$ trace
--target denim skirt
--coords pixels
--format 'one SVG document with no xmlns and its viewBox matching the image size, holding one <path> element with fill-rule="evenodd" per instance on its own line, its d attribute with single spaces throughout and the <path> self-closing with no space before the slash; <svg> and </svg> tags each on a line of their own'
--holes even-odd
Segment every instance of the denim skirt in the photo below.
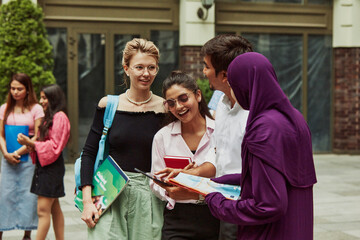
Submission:
<svg viewBox="0 0 360 240">
<path fill-rule="evenodd" d="M 14 165 L 9 164 L 3 156 L 1 163 L 0 182 L 0 231 L 4 231 L 16 229 L 23 230 L 30 230 L 37 229 L 38 220 L 37 213 L 37 196 L 30 192 L 30 188 L 35 166 L 29 156 L 27 161 Z"/>
</svg>

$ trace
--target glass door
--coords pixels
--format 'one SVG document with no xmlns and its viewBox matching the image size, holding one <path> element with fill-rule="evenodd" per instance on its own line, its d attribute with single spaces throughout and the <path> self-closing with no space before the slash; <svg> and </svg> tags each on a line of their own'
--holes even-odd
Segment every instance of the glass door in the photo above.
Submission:
<svg viewBox="0 0 360 240">
<path fill-rule="evenodd" d="M 74 159 L 78 157 L 84 145 L 91 126 L 98 102 L 104 96 L 108 94 L 119 94 L 124 92 L 127 87 L 124 83 L 124 71 L 122 67 L 122 61 L 123 51 L 127 42 L 132 39 L 141 37 L 152 40 L 159 48 L 161 55 L 160 71 L 152 88 L 154 93 L 161 95 L 161 87 L 163 79 L 170 74 L 171 70 L 178 68 L 178 31 L 143 31 L 139 29 L 133 33 L 133 29 L 124 29 L 120 32 L 118 27 L 104 26 L 91 28 L 83 27 L 69 28 L 68 33 L 68 78 L 67 82 L 68 104 L 68 108 L 71 125 L 71 137 L 68 145 L 70 158 Z"/>
<path fill-rule="evenodd" d="M 105 94 L 105 47 L 106 41 L 105 34 L 101 33 L 77 33 L 77 46 L 78 54 L 77 63 L 78 103 L 78 143 L 80 150 L 84 144 L 91 125 L 96 107 L 99 101 Z"/>
<path fill-rule="evenodd" d="M 140 34 L 121 34 L 110 31 L 112 30 L 97 31 L 81 29 L 71 31 L 69 39 L 69 76 L 70 78 L 68 91 L 69 113 L 72 122 L 71 141 L 69 145 L 71 157 L 76 158 L 81 151 L 84 145 L 91 126 L 98 102 L 104 96 L 108 94 L 118 94 L 124 91 L 125 87 L 123 84 L 123 70 L 121 66 L 122 56 L 122 52 L 125 46 L 126 42 L 135 37 L 140 37 Z"/>
<path fill-rule="evenodd" d="M 105 31 L 97 31 L 86 29 L 70 29 L 68 43 L 69 48 L 68 53 L 68 108 L 71 125 L 71 137 L 68 145 L 70 152 L 70 157 L 73 159 L 77 157 L 81 151 L 83 147 L 91 125 L 97 105 L 100 99 L 105 95 L 108 76 L 107 75 L 106 59 L 107 35 Z"/>
</svg>

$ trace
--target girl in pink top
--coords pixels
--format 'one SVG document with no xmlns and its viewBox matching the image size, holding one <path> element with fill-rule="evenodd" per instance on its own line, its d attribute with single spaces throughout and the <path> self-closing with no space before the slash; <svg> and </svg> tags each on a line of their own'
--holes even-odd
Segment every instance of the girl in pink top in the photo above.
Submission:
<svg viewBox="0 0 360 240">
<path fill-rule="evenodd" d="M 6 103 L 0 107 L 0 146 L 3 156 L 1 163 L 0 198 L 0 239 L 2 239 L 2 233 L 9 230 L 18 229 L 25 231 L 23 239 L 30 239 L 31 231 L 37 228 L 36 201 L 37 201 L 36 195 L 30 193 L 30 185 L 34 170 L 34 166 L 31 161 L 28 161 L 29 157 L 25 158 L 25 161 L 20 161 L 20 156 L 29 153 L 25 145 L 11 152 L 7 151 L 7 143 L 5 137 L 5 125 L 28 126 L 30 136 L 36 135 L 44 113 L 37 101 L 30 77 L 23 73 L 18 73 L 13 75 L 9 84 L 9 89 Z M 16 140 L 16 136 L 13 138 Z"/>
<path fill-rule="evenodd" d="M 18 134 L 18 142 L 32 149 L 31 156 L 36 165 L 31 187 L 31 192 L 38 195 L 38 201 L 37 210 L 39 219 L 38 228 L 36 239 L 41 240 L 45 239 L 50 226 L 50 216 L 52 215 L 54 231 L 57 240 L 64 240 L 64 218 L 58 198 L 65 196 L 63 179 L 65 172 L 64 160 L 62 152 L 68 141 L 70 134 L 70 123 L 66 113 L 66 103 L 64 93 L 58 85 L 54 84 L 43 88 L 40 94 L 41 98 L 39 103 L 43 106 L 45 113 L 45 117 L 41 123 L 39 129 L 39 135 L 37 141 L 34 141 L 22 134 Z"/>
</svg>

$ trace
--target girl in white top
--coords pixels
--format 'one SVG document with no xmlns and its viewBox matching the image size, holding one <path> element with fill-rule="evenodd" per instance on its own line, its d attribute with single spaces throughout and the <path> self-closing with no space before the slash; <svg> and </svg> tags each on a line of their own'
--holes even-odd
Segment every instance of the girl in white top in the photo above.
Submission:
<svg viewBox="0 0 360 240">
<path fill-rule="evenodd" d="M 164 160 L 165 155 L 190 157 L 195 165 L 204 165 L 202 172 L 197 172 L 198 176 L 211 177 L 215 175 L 215 163 L 207 162 L 205 158 L 210 147 L 210 139 L 214 129 L 214 122 L 199 88 L 195 80 L 185 73 L 179 71 L 175 71 L 163 82 L 163 94 L 165 98 L 164 105 L 169 112 L 169 124 L 159 130 L 154 137 L 152 151 L 152 173 L 159 174 L 169 173 L 172 169 L 166 168 Z M 167 207 L 164 211 L 164 223 L 162 231 L 162 239 L 214 239 L 218 239 L 219 225 L 219 221 L 211 215 L 207 206 L 203 204 L 199 204 L 199 194 L 187 190 L 179 187 L 171 186 L 172 187 L 160 186 L 151 181 L 150 186 L 154 193 L 162 200 L 168 202 Z"/>
</svg>

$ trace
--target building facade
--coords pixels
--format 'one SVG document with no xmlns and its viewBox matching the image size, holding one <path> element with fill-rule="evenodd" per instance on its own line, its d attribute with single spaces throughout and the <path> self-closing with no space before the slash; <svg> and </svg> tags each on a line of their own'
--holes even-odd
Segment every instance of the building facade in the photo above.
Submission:
<svg viewBox="0 0 360 240">
<path fill-rule="evenodd" d="M 201 47 L 205 42 L 217 34 L 230 33 L 243 35 L 253 43 L 255 50 L 267 56 L 275 67 L 281 86 L 294 106 L 302 112 L 308 123 L 312 133 L 314 153 L 360 153 L 360 65 L 360 34 L 359 3 L 355 0 L 279 0 L 215 0 L 207 10 L 199 0 L 129 0 L 36 0 L 46 14 L 44 20 L 48 30 L 48 37 L 54 48 L 55 67 L 54 74 L 58 83 L 65 89 L 69 104 L 69 115 L 72 125 L 72 140 L 69 149 L 71 159 L 78 155 L 83 145 L 90 126 L 97 102 L 106 94 L 119 94 L 127 87 L 122 84 L 123 71 L 121 66 L 122 50 L 126 42 L 134 37 L 140 37 L 152 40 L 159 48 L 161 53 L 160 70 L 153 87 L 154 93 L 161 94 L 161 83 L 173 69 L 181 69 L 193 74 L 197 78 L 203 78 L 203 57 L 200 53 Z"/>
</svg>

